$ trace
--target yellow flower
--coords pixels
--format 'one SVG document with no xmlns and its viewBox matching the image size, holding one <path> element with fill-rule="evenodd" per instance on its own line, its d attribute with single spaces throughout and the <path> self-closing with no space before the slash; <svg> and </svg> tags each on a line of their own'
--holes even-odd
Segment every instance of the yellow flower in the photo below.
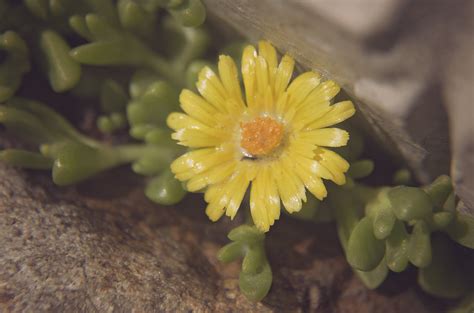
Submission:
<svg viewBox="0 0 474 313">
<path fill-rule="evenodd" d="M 170 167 L 178 180 L 187 181 L 187 190 L 192 191 L 204 191 L 207 204 L 206 213 L 212 221 L 218 220 L 224 213 L 232 219 L 236 214 L 247 190 L 250 186 L 250 211 L 255 224 L 261 231 L 268 231 L 280 214 L 280 202 L 289 213 L 299 211 L 306 200 L 306 188 L 318 199 L 323 199 L 328 193 L 321 179 L 328 179 L 340 185 L 345 183 L 345 173 L 349 167 L 348 162 L 334 152 L 325 148 L 345 146 L 350 135 L 342 129 L 327 127 L 344 121 L 356 112 L 351 101 L 344 101 L 331 105 L 330 100 L 341 90 L 334 81 L 321 81 L 321 76 L 314 72 L 307 72 L 300 75 L 291 82 L 295 61 L 288 55 L 283 56 L 278 65 L 276 50 L 269 42 L 261 41 L 257 50 L 252 46 L 247 46 L 243 52 L 241 69 L 245 93 L 243 97 L 235 62 L 228 56 L 220 55 L 217 75 L 207 66 L 201 71 L 196 85 L 200 95 L 184 89 L 180 95 L 181 106 L 185 113 L 171 113 L 166 123 L 175 131 L 171 137 L 181 144 L 193 149 L 174 161 Z"/>
</svg>

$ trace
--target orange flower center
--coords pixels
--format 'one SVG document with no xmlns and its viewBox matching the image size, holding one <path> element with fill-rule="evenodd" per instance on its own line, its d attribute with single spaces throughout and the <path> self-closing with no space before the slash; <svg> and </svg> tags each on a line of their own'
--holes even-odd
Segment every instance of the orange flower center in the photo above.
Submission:
<svg viewBox="0 0 474 313">
<path fill-rule="evenodd" d="M 241 147 L 252 156 L 262 156 L 267 155 L 274 151 L 281 143 L 284 135 L 284 125 L 269 117 L 258 117 L 249 123 L 240 123 L 241 131 Z"/>
</svg>

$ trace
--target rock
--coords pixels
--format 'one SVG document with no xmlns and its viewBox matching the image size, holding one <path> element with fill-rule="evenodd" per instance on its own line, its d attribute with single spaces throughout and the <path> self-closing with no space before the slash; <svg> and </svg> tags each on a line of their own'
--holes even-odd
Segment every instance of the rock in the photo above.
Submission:
<svg viewBox="0 0 474 313">
<path fill-rule="evenodd" d="M 398 1 L 394 0 L 373 1 L 367 0 L 304 1 L 264 0 L 259 1 L 243 0 L 203 0 L 211 14 L 222 23 L 227 23 L 252 41 L 267 39 L 277 46 L 280 52 L 292 54 L 304 68 L 317 70 L 340 83 L 348 94 L 355 100 L 379 143 L 394 156 L 400 157 L 411 169 L 421 183 L 428 183 L 440 174 L 450 173 L 451 147 L 453 152 L 451 172 L 459 195 L 474 213 L 474 182 L 470 173 L 474 173 L 474 132 L 470 121 L 474 116 L 472 102 L 473 69 L 474 15 L 474 3 L 468 0 L 449 2 L 441 0 Z"/>
<path fill-rule="evenodd" d="M 0 164 L 0 276 L 0 311 L 7 312 L 242 312 L 386 312 L 425 313 L 442 312 L 447 304 L 427 296 L 418 290 L 413 273 L 407 273 L 390 278 L 383 287 L 375 291 L 368 290 L 353 274 L 344 258 L 336 236 L 334 225 L 305 223 L 285 218 L 274 227 L 267 241 L 268 255 L 273 268 L 274 283 L 270 293 L 262 303 L 255 304 L 246 300 L 238 290 L 239 264 L 221 265 L 216 258 L 217 250 L 226 243 L 226 233 L 234 225 L 225 220 L 214 225 L 205 216 L 201 196 L 192 196 L 176 207 L 163 207 L 152 204 L 144 197 L 140 180 L 123 168 L 76 187 L 60 188 L 51 184 L 49 174 L 12 169 Z"/>
</svg>

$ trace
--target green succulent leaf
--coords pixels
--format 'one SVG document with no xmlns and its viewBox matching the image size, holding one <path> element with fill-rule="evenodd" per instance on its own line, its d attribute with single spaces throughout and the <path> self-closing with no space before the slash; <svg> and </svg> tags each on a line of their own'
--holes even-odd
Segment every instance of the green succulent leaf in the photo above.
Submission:
<svg viewBox="0 0 474 313">
<path fill-rule="evenodd" d="M 374 164 L 372 160 L 359 160 L 352 163 L 347 174 L 352 177 L 352 178 L 357 179 L 363 178 L 368 176 L 373 172 L 374 168 Z"/>
<path fill-rule="evenodd" d="M 144 37 L 152 37 L 153 32 L 155 29 L 156 17 L 157 15 L 153 12 L 148 11 L 133 0 L 119 0 L 117 6 L 119 18 L 122 26 L 126 29 Z"/>
<path fill-rule="evenodd" d="M 265 236 L 263 232 L 259 231 L 256 227 L 248 225 L 242 225 L 234 229 L 228 234 L 228 238 L 233 241 L 238 241 L 242 242 L 246 244 L 252 245 L 260 243 L 264 240 Z"/>
<path fill-rule="evenodd" d="M 441 230 L 445 229 L 453 222 L 455 215 L 455 213 L 447 211 L 442 211 L 433 214 L 430 221 L 430 227 L 434 230 Z"/>
<path fill-rule="evenodd" d="M 164 81 L 157 81 L 148 86 L 146 90 L 139 99 L 133 100 L 129 104 L 127 110 L 127 117 L 131 127 L 131 135 L 138 139 L 143 139 L 149 131 L 164 125 L 168 114 L 177 109 L 179 104 L 178 99 L 178 91 L 168 83 Z M 138 126 L 140 130 L 135 130 Z"/>
<path fill-rule="evenodd" d="M 386 245 L 386 254 L 385 256 L 387 265 L 389 269 L 395 272 L 401 272 L 407 268 L 408 264 L 408 240 L 409 238 L 404 223 L 400 221 L 397 221 L 394 226 L 392 231 L 385 241 Z"/>
<path fill-rule="evenodd" d="M 66 142 L 57 144 L 57 147 L 51 147 L 55 159 L 52 171 L 52 175 L 54 183 L 61 186 L 68 185 L 80 182 L 105 170 L 121 164 L 121 160 L 118 154 L 114 150 L 105 148 L 94 148 L 75 142 Z"/>
<path fill-rule="evenodd" d="M 101 132 L 106 133 L 112 133 L 120 129 L 124 128 L 127 124 L 127 122 L 126 117 L 124 113 L 118 113 L 116 112 L 109 115 L 105 115 L 101 116 L 97 119 L 97 126 Z"/>
<path fill-rule="evenodd" d="M 355 270 L 356 275 L 359 277 L 366 287 L 370 289 L 374 289 L 380 286 L 385 280 L 389 272 L 386 263 L 384 259 L 383 258 L 377 266 L 377 267 L 370 271 L 367 271 Z"/>
<path fill-rule="evenodd" d="M 452 183 L 450 177 L 446 175 L 440 176 L 434 181 L 429 185 L 425 186 L 423 189 L 430 197 L 435 205 L 441 208 L 453 190 Z"/>
<path fill-rule="evenodd" d="M 195 27 L 199 26 L 205 22 L 206 16 L 206 12 L 204 6 L 200 0 L 182 0 L 179 5 L 172 5 L 169 9 L 170 14 L 184 26 L 189 27 Z"/>
<path fill-rule="evenodd" d="M 149 182 L 145 190 L 145 195 L 151 200 L 156 203 L 164 205 L 172 205 L 177 203 L 181 201 L 184 197 L 186 193 L 181 184 L 173 175 L 169 170 L 167 170 Z"/>
<path fill-rule="evenodd" d="M 39 121 L 42 127 L 48 130 L 50 139 L 45 141 L 41 140 L 35 141 L 40 143 L 64 140 L 68 139 L 73 141 L 77 141 L 90 146 L 98 146 L 98 143 L 80 134 L 69 121 L 43 103 L 29 99 L 17 97 L 14 97 L 8 101 L 8 106 L 30 116 L 34 116 L 35 120 Z M 27 122 L 26 118 L 25 122 Z"/>
<path fill-rule="evenodd" d="M 242 225 L 232 230 L 227 237 L 234 242 L 223 247 L 218 254 L 218 259 L 223 262 L 227 263 L 235 260 L 243 256 L 242 269 L 239 278 L 239 284 L 241 291 L 249 300 L 257 302 L 264 298 L 270 289 L 272 281 L 272 274 L 271 269 L 265 254 L 264 243 L 265 234 L 254 226 L 246 225 Z"/>
<path fill-rule="evenodd" d="M 60 136 L 46 127 L 39 118 L 29 112 L 11 107 L 0 105 L 0 124 L 2 124 L 11 132 L 25 141 L 39 144 L 57 141 L 62 136 Z"/>
<path fill-rule="evenodd" d="M 150 85 L 160 80 L 160 76 L 154 72 L 149 70 L 137 70 L 132 76 L 130 82 L 129 88 L 129 92 L 132 98 L 133 99 L 137 99 L 141 97 L 147 90 Z"/>
<path fill-rule="evenodd" d="M 244 257 L 242 264 L 242 273 L 255 275 L 256 274 L 262 270 L 261 265 L 262 267 L 262 264 L 266 263 L 266 259 L 265 252 L 263 248 L 259 248 L 251 247 L 247 252 Z"/>
<path fill-rule="evenodd" d="M 364 271 L 371 271 L 380 263 L 384 256 L 385 250 L 384 242 L 379 240 L 374 236 L 373 227 L 373 222 L 371 218 L 367 216 L 360 220 L 353 230 L 349 238 L 346 254 L 348 262 L 353 268 Z"/>
<path fill-rule="evenodd" d="M 430 264 L 432 260 L 432 256 L 430 234 L 430 230 L 428 226 L 425 221 L 420 220 L 415 223 L 412 233 L 409 238 L 408 245 L 408 257 L 411 263 L 416 266 L 420 268 L 426 267 Z"/>
<path fill-rule="evenodd" d="M 469 248 L 474 249 L 474 218 L 466 214 L 457 213 L 455 218 L 453 222 L 449 226 L 447 229 L 447 233 L 453 240 L 462 245 Z"/>
<path fill-rule="evenodd" d="M 374 234 L 377 239 L 384 239 L 388 237 L 392 231 L 395 223 L 396 218 L 392 211 L 392 209 L 387 207 L 382 207 L 374 214 L 373 223 Z"/>
<path fill-rule="evenodd" d="M 107 113 L 120 112 L 124 112 L 128 102 L 128 97 L 125 91 L 120 84 L 115 81 L 116 80 L 107 79 L 102 85 L 100 93 L 100 103 L 102 111 Z"/>
<path fill-rule="evenodd" d="M 242 293 L 250 300 L 256 302 L 261 301 L 268 293 L 271 287 L 272 281 L 272 273 L 271 268 L 268 262 L 265 262 L 262 267 L 262 270 L 256 274 L 241 272 L 239 276 L 239 286 Z"/>
<path fill-rule="evenodd" d="M 433 205 L 431 199 L 426 192 L 419 188 L 413 187 L 400 186 L 391 189 L 388 194 L 394 212 L 398 219 L 405 221 L 409 221 L 415 219 L 420 219 L 430 214 L 431 214 Z"/>
<path fill-rule="evenodd" d="M 393 184 L 398 185 L 411 185 L 412 183 L 412 177 L 411 172 L 407 169 L 401 169 L 397 171 L 396 172 L 393 177 Z"/>
<path fill-rule="evenodd" d="M 53 165 L 53 160 L 42 155 L 38 153 L 31 152 L 23 150 L 11 149 L 0 151 L 0 161 L 10 165 L 24 168 L 35 169 L 51 169 Z"/>
<path fill-rule="evenodd" d="M 245 254 L 245 252 L 241 243 L 237 242 L 231 242 L 220 249 L 218 253 L 217 257 L 221 262 L 228 263 L 232 262 L 238 259 L 238 258 L 242 258 Z"/>
<path fill-rule="evenodd" d="M 448 239 L 443 236 L 435 236 L 433 239 L 433 261 L 426 267 L 419 270 L 418 275 L 418 282 L 424 291 L 436 296 L 446 298 L 458 298 L 466 294 L 472 284 L 470 281 L 463 268 L 456 257 L 456 253 L 453 248 Z"/>
<path fill-rule="evenodd" d="M 168 168 L 170 163 L 173 161 L 176 152 L 172 149 L 167 149 L 163 147 L 158 147 L 154 149 L 150 149 L 139 159 L 133 163 L 132 168 L 135 173 L 147 176 L 151 176 L 156 175 Z"/>
<path fill-rule="evenodd" d="M 53 90 L 57 92 L 63 92 L 71 89 L 79 82 L 81 74 L 81 67 L 79 63 L 72 59 L 69 54 L 70 48 L 64 39 L 54 31 L 48 30 L 42 32 L 40 36 L 40 46 L 42 50 L 44 58 L 44 65 L 46 69 L 49 81 Z"/>
<path fill-rule="evenodd" d="M 347 247 L 350 236 L 353 230 L 356 226 L 359 221 L 356 202 L 352 197 L 348 195 L 344 196 L 338 192 L 336 193 L 329 193 L 329 197 L 330 205 L 335 209 L 336 215 L 337 226 L 338 236 L 342 246 L 347 254 Z"/>
</svg>

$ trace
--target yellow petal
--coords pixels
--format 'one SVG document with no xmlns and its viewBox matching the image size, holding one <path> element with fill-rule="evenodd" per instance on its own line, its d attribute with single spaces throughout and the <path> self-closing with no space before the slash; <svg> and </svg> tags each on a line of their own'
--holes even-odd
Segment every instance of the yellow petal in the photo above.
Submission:
<svg viewBox="0 0 474 313">
<path fill-rule="evenodd" d="M 275 95 L 278 100 L 281 95 L 286 89 L 293 74 L 294 67 L 295 63 L 294 59 L 287 55 L 285 55 L 281 60 L 276 73 L 275 80 Z"/>
<path fill-rule="evenodd" d="M 268 85 L 265 91 L 262 104 L 262 108 L 264 111 L 265 112 L 274 112 L 275 110 L 275 104 L 274 102 L 272 89 Z"/>
<path fill-rule="evenodd" d="M 214 107 L 201 97 L 193 92 L 189 90 L 184 89 L 180 94 L 180 101 L 181 107 L 187 114 L 201 122 L 209 126 L 214 126 L 218 121 L 216 115 L 218 112 Z"/>
<path fill-rule="evenodd" d="M 289 97 L 290 106 L 295 106 L 293 107 L 299 108 L 308 95 L 319 85 L 320 81 L 320 74 L 313 72 L 307 72 L 298 76 L 289 86 L 287 90 Z"/>
<path fill-rule="evenodd" d="M 231 182 L 229 182 L 229 186 L 228 191 L 229 195 L 229 199 L 226 210 L 226 215 L 233 219 L 235 216 L 239 208 L 244 197 L 246 191 L 251 181 L 247 179 L 247 174 L 241 171 L 236 173 L 235 173 L 233 178 Z"/>
<path fill-rule="evenodd" d="M 275 108 L 275 112 L 277 115 L 278 116 L 284 116 L 287 110 L 288 106 L 288 94 L 285 92 L 283 92 L 278 98 L 276 102 Z"/>
<path fill-rule="evenodd" d="M 319 148 L 315 150 L 315 159 L 331 172 L 333 178 L 330 179 L 338 185 L 345 185 L 346 179 L 344 173 L 348 170 L 350 166 L 348 162 L 333 151 L 323 148 Z"/>
<path fill-rule="evenodd" d="M 280 215 L 280 202 L 281 202 L 276 183 L 275 182 L 274 177 L 272 173 L 270 168 L 267 168 L 265 172 L 265 179 L 266 183 L 264 186 L 266 195 L 264 199 L 268 203 L 266 204 L 267 210 L 268 220 L 270 221 L 270 225 L 273 225 L 275 220 L 279 219 Z"/>
<path fill-rule="evenodd" d="M 188 180 L 197 174 L 205 172 L 209 169 L 224 163 L 234 160 L 234 156 L 232 151 L 224 151 L 216 149 L 209 148 L 205 149 L 200 149 L 188 152 L 176 159 L 171 165 L 171 171 L 175 174 L 176 178 L 182 181 L 184 180 Z"/>
<path fill-rule="evenodd" d="M 221 183 L 223 181 L 230 178 L 234 171 L 236 167 L 236 162 L 230 161 L 223 164 L 216 165 L 208 170 L 199 174 L 194 175 L 187 183 L 187 189 L 191 192 L 195 192 L 203 189 L 209 185 Z"/>
<path fill-rule="evenodd" d="M 250 194 L 250 209 L 253 221 L 256 227 L 262 231 L 265 232 L 269 230 L 270 224 L 266 210 L 264 200 L 265 196 L 264 188 L 265 188 L 264 184 L 266 183 L 264 179 L 262 168 L 261 168 L 255 179 L 252 182 Z"/>
<path fill-rule="evenodd" d="M 208 215 L 209 219 L 215 222 L 216 221 L 224 214 L 225 210 L 225 200 L 222 196 L 222 186 L 220 185 L 214 185 L 210 187 L 206 193 L 206 196 L 209 192 L 209 194 L 213 194 L 213 195 L 212 199 L 208 199 L 210 200 L 208 205 L 206 208 L 206 214 Z"/>
<path fill-rule="evenodd" d="M 225 102 L 228 97 L 227 93 L 219 78 L 217 76 L 210 68 L 206 66 L 200 72 L 198 76 L 198 81 L 196 84 L 196 86 L 201 95 L 218 110 L 222 112 L 226 112 Z"/>
<path fill-rule="evenodd" d="M 219 145 L 228 138 L 229 134 L 225 129 L 208 127 L 208 126 L 193 118 L 188 115 L 181 113 L 175 113 L 170 114 L 167 119 L 168 126 L 177 131 L 171 135 L 173 139 L 179 141 L 179 144 L 190 147 L 206 147 Z"/>
<path fill-rule="evenodd" d="M 244 49 L 242 57 L 241 68 L 242 75 L 245 89 L 246 101 L 247 105 L 250 107 L 254 106 L 254 98 L 256 90 L 256 62 L 257 54 L 255 48 L 250 45 Z"/>
<path fill-rule="evenodd" d="M 195 167 L 195 163 L 202 159 L 206 158 L 211 155 L 215 153 L 216 149 L 214 148 L 208 148 L 204 149 L 199 149 L 195 150 L 185 153 L 176 159 L 171 165 L 171 169 L 174 174 L 180 173 L 186 171 Z"/>
<path fill-rule="evenodd" d="M 335 97 L 338 93 L 339 93 L 340 89 L 339 85 L 335 82 L 331 80 L 327 80 L 329 81 L 325 81 L 320 84 L 314 89 L 312 93 L 313 101 L 328 101 Z"/>
<path fill-rule="evenodd" d="M 334 125 L 339 123 L 349 118 L 354 115 L 355 111 L 354 104 L 350 101 L 345 101 L 334 104 L 332 107 L 331 105 L 331 110 L 309 125 L 308 128 L 311 129 L 321 128 Z"/>
<path fill-rule="evenodd" d="M 279 161 L 279 162 L 274 165 L 272 169 L 274 173 L 278 188 L 279 193 L 284 206 L 288 212 L 292 213 L 300 210 L 302 205 L 302 200 L 306 202 L 306 198 L 304 186 L 300 179 L 295 175 L 294 170 L 295 165 L 288 157 L 282 156 Z"/>
<path fill-rule="evenodd" d="M 327 191 L 323 182 L 321 178 L 317 175 L 311 173 L 308 169 L 301 165 L 298 165 L 296 171 L 299 177 L 303 182 L 305 186 L 317 199 L 322 200 L 327 196 Z"/>
<path fill-rule="evenodd" d="M 327 113 L 331 109 L 329 101 L 325 101 L 318 103 L 314 103 L 314 105 L 309 105 L 301 106 L 296 113 L 291 122 L 294 130 L 297 131 L 304 129 L 305 130 L 310 130 L 315 128 L 308 128 L 312 123 L 320 117 Z"/>
<path fill-rule="evenodd" d="M 201 148 L 208 147 L 217 146 L 224 142 L 228 137 L 226 133 L 218 134 L 218 130 L 210 129 L 206 131 L 195 129 L 181 129 L 173 134 L 172 132 L 171 138 L 179 142 L 177 144 L 184 146 L 192 148 Z M 211 133 L 215 131 L 215 134 Z"/>
<path fill-rule="evenodd" d="M 167 119 L 167 123 L 169 127 L 175 130 L 178 130 L 183 128 L 187 128 L 200 129 L 209 128 L 208 126 L 190 116 L 186 114 L 177 112 L 174 112 L 169 115 Z"/>
<path fill-rule="evenodd" d="M 218 65 L 219 75 L 222 81 L 222 83 L 228 94 L 232 98 L 239 103 L 243 102 L 242 101 L 242 94 L 239 81 L 237 69 L 235 63 L 231 57 L 223 55 L 220 55 Z"/>
<path fill-rule="evenodd" d="M 257 93 L 259 93 L 263 95 L 266 89 L 270 86 L 269 84 L 268 65 L 266 61 L 262 56 L 258 56 L 256 60 L 256 76 L 257 90 L 256 88 Z"/>
<path fill-rule="evenodd" d="M 303 101 L 299 107 L 297 113 L 294 118 L 292 122 L 297 130 L 298 129 L 306 128 L 306 126 L 312 123 L 324 115 L 331 110 L 330 104 L 330 100 L 339 92 L 340 88 L 335 82 L 331 81 L 326 81 L 321 83 L 315 88 L 311 92 Z M 315 127 L 310 128 L 314 129 Z"/>
<path fill-rule="evenodd" d="M 275 48 L 267 41 L 260 41 L 259 44 L 259 55 L 263 57 L 265 59 L 268 66 L 268 72 L 269 82 L 271 86 L 274 86 L 275 79 L 275 75 L 277 70 L 277 54 Z"/>
<path fill-rule="evenodd" d="M 308 174 L 316 175 L 317 176 L 326 179 L 333 179 L 333 176 L 331 172 L 318 161 L 314 159 L 314 151 L 313 153 L 313 158 L 309 158 L 292 154 L 291 153 L 291 158 L 295 160 L 293 161 L 302 167 L 303 167 Z"/>
<path fill-rule="evenodd" d="M 307 140 L 310 142 L 319 146 L 332 147 L 340 147 L 346 145 L 349 138 L 349 134 L 347 131 L 337 128 L 324 128 L 322 129 L 317 129 L 301 133 L 300 137 L 303 140 Z"/>
</svg>

